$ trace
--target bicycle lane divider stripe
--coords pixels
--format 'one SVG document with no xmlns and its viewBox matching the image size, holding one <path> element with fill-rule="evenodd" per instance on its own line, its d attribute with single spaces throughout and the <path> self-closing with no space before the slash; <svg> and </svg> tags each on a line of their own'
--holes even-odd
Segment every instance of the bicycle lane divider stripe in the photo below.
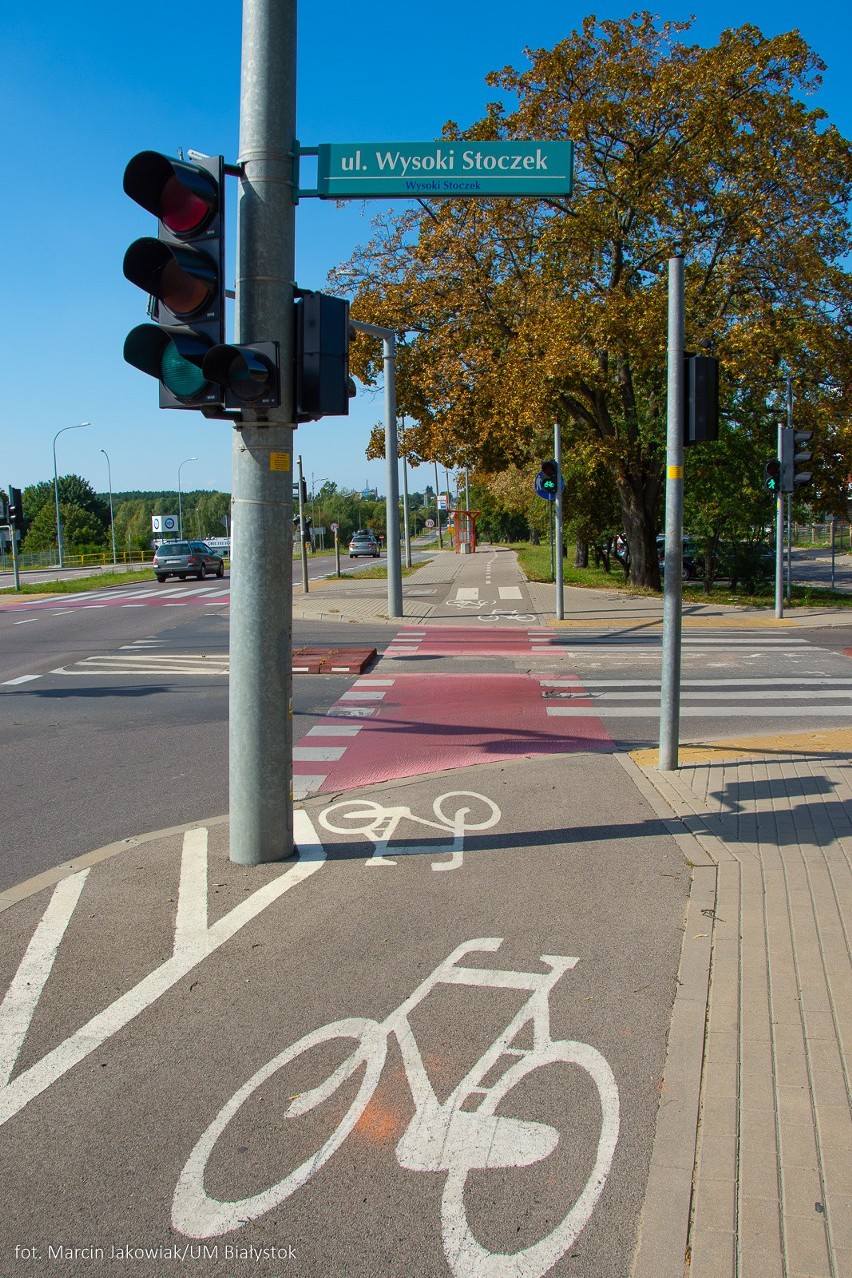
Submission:
<svg viewBox="0 0 852 1278">
<path fill-rule="evenodd" d="M 614 742 L 598 717 L 579 718 L 568 722 L 548 714 L 539 678 L 525 674 L 399 674 L 377 705 L 351 705 L 346 694 L 326 712 L 330 721 L 358 716 L 360 731 L 352 738 L 340 759 L 330 764 L 315 792 L 326 793 L 350 790 L 382 781 L 525 757 L 590 750 L 611 750 Z"/>
<path fill-rule="evenodd" d="M 301 883 L 320 869 L 326 858 L 325 849 L 307 812 L 294 810 L 294 839 L 300 860 L 211 924 L 205 927 L 207 905 L 178 900 L 174 949 L 171 957 L 36 1062 L 0 1087 L 0 1126 L 15 1115 L 30 1102 L 148 1008 L 194 968 L 293 887 Z M 59 882 L 0 1008 L 0 1057 L 7 1080 L 16 1062 L 59 945 L 85 883 L 88 868 Z M 185 832 L 181 867 L 180 894 L 195 893 L 202 881 L 206 885 L 207 831 L 202 827 Z M 27 981 L 42 977 L 40 985 L 27 986 Z"/>
</svg>

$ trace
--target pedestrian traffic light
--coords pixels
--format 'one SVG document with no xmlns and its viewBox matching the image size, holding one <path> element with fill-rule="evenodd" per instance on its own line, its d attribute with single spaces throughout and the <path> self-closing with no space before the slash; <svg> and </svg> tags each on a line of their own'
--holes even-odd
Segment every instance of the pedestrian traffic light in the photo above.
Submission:
<svg viewBox="0 0 852 1278">
<path fill-rule="evenodd" d="M 23 514 L 21 490 L 10 485 L 8 492 L 8 516 L 9 524 L 13 527 L 21 527 L 23 523 Z"/>
<path fill-rule="evenodd" d="M 258 408 L 277 407 L 280 403 L 280 374 L 278 342 L 265 342 L 239 345 L 223 344 L 209 348 L 202 361 L 202 374 L 212 384 L 223 388 L 225 408 Z"/>
<path fill-rule="evenodd" d="M 764 481 L 766 490 L 775 497 L 781 492 L 781 461 L 774 457 L 767 460 L 764 467 Z"/>
<path fill-rule="evenodd" d="M 317 292 L 301 291 L 295 301 L 295 397 L 294 420 L 298 422 L 317 420 L 325 416 L 349 415 L 349 401 L 355 394 L 354 382 L 349 374 L 349 346 L 356 333 L 349 323 L 349 305 L 347 301 Z"/>
<path fill-rule="evenodd" d="M 558 465 L 555 459 L 551 459 L 543 462 L 542 461 L 540 473 L 540 486 L 543 492 L 554 494 L 558 491 L 559 471 Z"/>
<path fill-rule="evenodd" d="M 700 355 L 686 355 L 685 362 L 683 441 L 685 446 L 703 442 L 717 441 L 719 420 L 718 403 L 719 361 L 712 357 Z"/>
<path fill-rule="evenodd" d="M 139 325 L 128 334 L 124 347 L 124 360 L 160 382 L 160 407 L 206 409 L 225 404 L 224 388 L 203 370 L 204 357 L 213 347 L 225 344 L 224 209 L 224 158 L 196 156 L 192 165 L 149 150 L 137 154 L 126 167 L 123 184 L 126 194 L 158 219 L 158 238 L 145 237 L 134 242 L 124 254 L 124 276 L 151 296 L 149 312 L 155 323 Z M 254 368 L 237 379 L 241 387 L 258 385 Z"/>
<path fill-rule="evenodd" d="M 809 450 L 797 451 L 800 444 L 806 444 L 812 437 L 812 431 L 797 431 L 791 426 L 781 428 L 781 490 L 785 493 L 793 494 L 798 487 L 810 481 L 812 477 L 812 472 L 798 469 L 799 465 L 810 461 L 813 455 Z"/>
</svg>

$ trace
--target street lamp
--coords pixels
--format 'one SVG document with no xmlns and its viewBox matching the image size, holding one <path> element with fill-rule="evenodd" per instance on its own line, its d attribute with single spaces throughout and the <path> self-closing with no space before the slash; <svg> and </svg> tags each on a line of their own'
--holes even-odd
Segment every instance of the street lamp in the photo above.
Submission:
<svg viewBox="0 0 852 1278">
<path fill-rule="evenodd" d="M 73 429 L 78 429 L 92 425 L 88 421 L 80 424 L 60 429 L 53 438 L 54 482 L 55 496 L 56 530 L 59 561 L 59 567 L 63 568 L 63 556 L 59 496 L 56 451 L 56 441 L 59 435 L 65 431 Z"/>
<path fill-rule="evenodd" d="M 183 460 L 179 465 L 178 470 L 178 490 L 179 512 L 179 536 L 181 540 L 183 539 L 182 520 L 181 484 L 180 477 L 181 467 L 189 462 L 199 460 L 194 456 Z"/>
<path fill-rule="evenodd" d="M 111 472 L 110 459 L 105 449 L 99 449 L 107 459 L 108 471 L 109 502 L 110 510 L 110 520 L 112 544 L 113 561 L 114 567 L 117 563 L 115 534 L 113 514 L 113 507 L 111 481 Z"/>
</svg>

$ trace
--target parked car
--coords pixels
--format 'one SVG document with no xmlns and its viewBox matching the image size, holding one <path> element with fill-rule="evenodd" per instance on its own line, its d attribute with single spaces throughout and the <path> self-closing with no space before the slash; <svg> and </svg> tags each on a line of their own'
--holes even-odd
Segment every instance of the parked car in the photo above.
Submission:
<svg viewBox="0 0 852 1278">
<path fill-rule="evenodd" d="M 683 544 L 682 576 L 684 580 L 691 580 L 703 574 L 704 565 L 689 537 L 684 537 Z M 665 549 L 665 538 L 662 534 L 656 537 L 657 552 L 661 573 L 664 569 Z"/>
<path fill-rule="evenodd" d="M 221 578 L 224 574 L 224 559 L 203 542 L 175 541 L 161 544 L 156 551 L 153 562 L 154 573 L 158 582 L 165 582 L 171 575 L 185 581 L 188 576 L 195 576 L 202 581 L 209 573 Z"/>
<path fill-rule="evenodd" d="M 353 536 L 349 545 L 349 557 L 368 556 L 378 558 L 380 554 L 379 546 L 373 534 L 364 530 L 358 530 Z"/>
</svg>

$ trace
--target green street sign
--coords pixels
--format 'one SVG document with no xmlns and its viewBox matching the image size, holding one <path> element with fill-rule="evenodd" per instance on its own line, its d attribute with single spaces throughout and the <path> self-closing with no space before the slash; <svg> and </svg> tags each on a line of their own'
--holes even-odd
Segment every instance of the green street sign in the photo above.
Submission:
<svg viewBox="0 0 852 1278">
<path fill-rule="evenodd" d="M 385 143 L 322 144 L 318 146 L 317 191 L 301 191 L 300 195 L 317 195 L 324 199 L 405 197 L 410 198 L 462 198 L 477 197 L 570 195 L 572 190 L 573 143 L 560 141 L 442 142 L 419 143 Z"/>
</svg>

